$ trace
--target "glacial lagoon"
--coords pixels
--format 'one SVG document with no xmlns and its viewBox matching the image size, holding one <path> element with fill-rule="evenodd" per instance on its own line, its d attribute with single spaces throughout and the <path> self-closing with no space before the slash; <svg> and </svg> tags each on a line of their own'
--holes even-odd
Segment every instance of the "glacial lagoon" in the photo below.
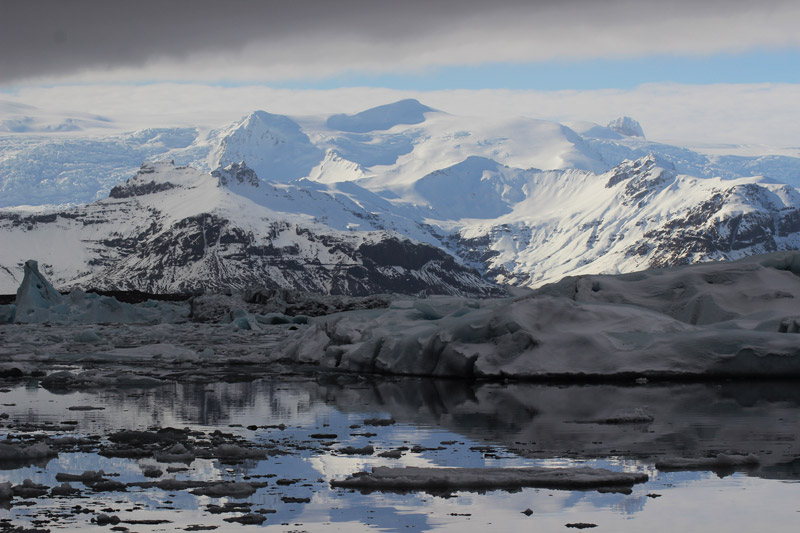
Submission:
<svg viewBox="0 0 800 533">
<path fill-rule="evenodd" d="M 582 528 L 598 531 L 794 531 L 800 511 L 800 444 L 800 388 L 792 381 L 684 383 L 547 384 L 370 377 L 338 374 L 284 375 L 238 371 L 212 380 L 168 382 L 145 388 L 46 388 L 37 380 L 7 381 L 0 392 L 2 434 L 14 441 L 28 442 L 46 435 L 60 444 L 55 457 L 0 465 L 0 482 L 43 487 L 37 496 L 15 496 L 0 509 L 0 529 L 130 531 L 430 531 L 565 531 Z M 589 467 L 648 474 L 648 481 L 627 487 L 596 490 L 560 490 L 549 488 L 471 491 L 363 491 L 331 487 L 331 482 L 376 467 Z M 220 457 L 114 456 L 112 438 L 124 430 L 153 434 L 169 429 L 190 436 L 193 443 L 226 441 L 268 452 L 264 458 Z M 757 463 L 729 468 L 672 470 L 656 467 L 671 458 L 704 458 L 726 453 L 757 456 Z M 240 482 L 256 489 L 240 497 L 195 494 L 192 489 L 146 486 L 167 479 L 208 483 Z M 52 488 L 63 485 L 56 476 L 102 470 L 115 484 L 105 488 L 72 481 L 73 495 L 52 495 Z M 242 524 L 246 516 L 264 517 L 260 524 Z M 156 442 L 151 447 L 168 449 L 170 445 Z"/>
</svg>

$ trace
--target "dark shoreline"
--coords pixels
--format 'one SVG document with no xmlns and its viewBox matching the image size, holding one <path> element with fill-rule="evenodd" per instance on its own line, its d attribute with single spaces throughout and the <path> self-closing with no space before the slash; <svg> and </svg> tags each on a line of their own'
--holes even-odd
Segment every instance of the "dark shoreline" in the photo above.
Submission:
<svg viewBox="0 0 800 533">
<path fill-rule="evenodd" d="M 94 293 L 103 296 L 110 296 L 115 298 L 120 302 L 133 304 L 140 303 L 150 300 L 178 302 L 182 301 L 186 301 L 196 295 L 191 293 L 147 293 L 136 290 L 130 291 L 113 290 L 111 291 L 91 289 L 86 293 Z M 6 305 L 14 303 L 16 299 L 16 294 L 5 294 L 0 296 L 0 305 Z M 63 295 L 68 295 L 69 291 L 60 293 Z"/>
</svg>

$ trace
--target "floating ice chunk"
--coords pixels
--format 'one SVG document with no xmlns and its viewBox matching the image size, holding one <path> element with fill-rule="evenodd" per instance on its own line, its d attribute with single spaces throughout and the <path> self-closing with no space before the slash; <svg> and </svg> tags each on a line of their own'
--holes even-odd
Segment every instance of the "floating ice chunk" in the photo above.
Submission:
<svg viewBox="0 0 800 533">
<path fill-rule="evenodd" d="M 243 447 L 235 444 L 231 444 L 222 444 L 213 449 L 211 453 L 213 457 L 229 459 L 249 458 L 262 459 L 266 459 L 266 452 L 261 449 Z"/>
<path fill-rule="evenodd" d="M 229 318 L 231 325 L 236 328 L 243 330 L 260 330 L 261 328 L 255 316 L 240 308 L 229 311 Z"/>
<path fill-rule="evenodd" d="M 156 378 L 118 371 L 88 371 L 80 373 L 75 373 L 68 371 L 58 371 L 47 375 L 40 382 L 43 388 L 50 390 L 68 390 L 82 388 L 122 388 L 126 387 L 137 388 L 153 387 L 163 385 L 163 381 Z M 101 360 L 104 358 L 91 356 L 94 361 Z"/>
<path fill-rule="evenodd" d="M 347 455 L 373 455 L 375 451 L 374 447 L 371 445 L 366 445 L 366 446 L 358 448 L 351 446 L 342 447 L 337 449 L 336 452 Z"/>
<path fill-rule="evenodd" d="M 198 357 L 197 353 L 193 350 L 181 346 L 177 346 L 170 343 L 157 343 L 129 348 L 118 348 L 101 353 L 93 354 L 92 358 L 101 358 L 140 360 L 153 359 L 195 361 Z"/>
<path fill-rule="evenodd" d="M 87 343 L 97 343 L 102 341 L 102 339 L 96 331 L 92 329 L 88 329 L 79 332 L 74 335 L 73 338 L 76 342 Z"/>
<path fill-rule="evenodd" d="M 83 472 L 82 474 L 72 474 L 60 472 L 56 474 L 56 481 L 68 483 L 68 482 L 73 481 L 89 484 L 104 480 L 106 475 L 103 470 L 97 471 L 88 470 Z"/>
<path fill-rule="evenodd" d="M 37 484 L 30 479 L 25 479 L 21 485 L 15 485 L 12 489 L 14 495 L 23 498 L 36 498 L 47 494 L 49 488 L 45 485 Z"/>
<path fill-rule="evenodd" d="M 53 450 L 44 442 L 39 441 L 29 446 L 21 444 L 16 444 L 0 443 L 0 461 L 23 461 L 46 458 L 57 456 L 57 452 Z"/>
<path fill-rule="evenodd" d="M 31 374 L 36 367 L 30 364 L 19 362 L 0 362 L 0 377 L 11 378 L 20 377 Z"/>
<path fill-rule="evenodd" d="M 243 482 L 226 482 L 200 487 L 190 492 L 196 495 L 201 495 L 213 497 L 222 497 L 245 498 L 255 493 L 257 489 L 251 484 Z"/>
<path fill-rule="evenodd" d="M 721 470 L 743 468 L 757 466 L 760 462 L 758 455 L 752 454 L 745 455 L 739 454 L 728 454 L 722 453 L 715 456 L 709 457 L 687 458 L 664 458 L 656 463 L 656 468 L 667 471 L 674 470 Z"/>
<path fill-rule="evenodd" d="M 654 416 L 647 411 L 646 408 L 636 408 L 630 411 L 622 411 L 615 413 L 609 417 L 597 419 L 589 421 L 590 423 L 616 425 L 629 424 L 648 424 L 654 422 Z"/>
<path fill-rule="evenodd" d="M 346 479 L 330 481 L 333 487 L 381 490 L 467 490 L 514 489 L 525 487 L 560 489 L 587 489 L 616 486 L 627 486 L 648 481 L 648 475 L 644 473 L 615 472 L 605 469 L 585 468 L 449 468 L 415 467 L 394 468 L 390 467 L 374 467 L 371 473 L 363 472 L 354 474 Z"/>
<path fill-rule="evenodd" d="M 70 483 L 66 482 L 58 486 L 53 487 L 51 490 L 51 496 L 69 496 L 80 495 L 81 491 L 77 487 L 72 487 Z"/>
<path fill-rule="evenodd" d="M 195 454 L 190 451 L 180 443 L 177 443 L 166 450 L 154 453 L 154 457 L 157 462 L 166 463 L 189 463 L 193 462 L 195 458 Z"/>
<path fill-rule="evenodd" d="M 232 517 L 222 519 L 227 522 L 235 522 L 240 523 L 244 525 L 259 525 L 266 521 L 266 517 L 264 515 L 257 513 L 248 513 L 243 515 Z"/>
<path fill-rule="evenodd" d="M 274 313 L 268 313 L 263 315 L 259 314 L 254 316 L 258 323 L 271 325 L 294 324 L 304 324 L 308 323 L 308 317 L 303 315 L 291 316 L 276 312 Z"/>
<path fill-rule="evenodd" d="M 7 502 L 13 499 L 14 493 L 13 495 L 12 484 L 9 482 L 0 483 L 0 502 Z"/>
<path fill-rule="evenodd" d="M 121 520 L 118 516 L 114 515 L 109 515 L 101 513 L 97 515 L 97 516 L 94 520 L 99 526 L 112 525 L 119 524 Z"/>
</svg>

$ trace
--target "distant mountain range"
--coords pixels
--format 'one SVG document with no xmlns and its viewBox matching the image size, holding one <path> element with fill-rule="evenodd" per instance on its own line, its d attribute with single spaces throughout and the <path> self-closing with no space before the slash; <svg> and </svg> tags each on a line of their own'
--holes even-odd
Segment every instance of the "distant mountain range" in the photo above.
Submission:
<svg viewBox="0 0 800 533">
<path fill-rule="evenodd" d="M 800 247 L 800 158 L 708 156 L 682 148 L 650 142 L 638 122 L 625 116 L 608 124 L 562 124 L 525 118 L 476 120 L 437 111 L 410 99 L 350 115 L 294 118 L 257 111 L 233 124 L 201 135 L 193 128 L 155 129 L 102 138 L 59 138 L 17 134 L 0 137 L 0 282 L 0 293 L 15 291 L 25 259 L 36 259 L 57 287 L 137 289 L 155 292 L 250 286 L 285 287 L 323 293 L 421 292 L 483 296 L 503 293 L 498 285 L 538 286 L 570 274 L 622 272 Z M 20 205 L 60 204 L 43 210 Z"/>
</svg>

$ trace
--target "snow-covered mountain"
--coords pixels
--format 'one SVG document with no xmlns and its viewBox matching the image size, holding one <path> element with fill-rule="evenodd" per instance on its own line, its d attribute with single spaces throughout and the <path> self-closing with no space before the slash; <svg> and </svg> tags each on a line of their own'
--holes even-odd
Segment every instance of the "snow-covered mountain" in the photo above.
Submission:
<svg viewBox="0 0 800 533">
<path fill-rule="evenodd" d="M 296 185 L 259 182 L 252 170 L 241 165 L 230 165 L 210 174 L 164 162 L 143 165 L 134 177 L 111 190 L 110 197 L 88 205 L 45 214 L 0 213 L 0 248 L 4 249 L 0 278 L 0 292 L 11 292 L 20 281 L 18 265 L 29 257 L 37 257 L 43 270 L 58 288 L 75 287 L 110 289 L 137 289 L 153 292 L 168 292 L 249 287 L 288 288 L 320 293 L 357 295 L 383 292 L 497 295 L 503 291 L 481 279 L 478 273 L 463 266 L 437 247 L 408 239 L 395 232 L 384 230 L 358 202 L 358 190 L 352 195 L 336 190 L 322 192 Z M 317 216 L 305 212 L 310 205 L 318 206 Z M 350 225 L 364 227 L 360 232 L 347 230 Z"/>
<path fill-rule="evenodd" d="M 194 128 L 157 129 L 93 139 L 40 137 L 20 134 L 0 136 L 0 205 L 11 208 L 0 212 L 0 292 L 14 292 L 23 261 L 35 257 L 57 286 L 136 288 L 152 291 L 256 285 L 359 294 L 377 291 L 416 292 L 426 287 L 448 294 L 487 294 L 497 290 L 491 283 L 536 286 L 573 274 L 614 273 L 799 247 L 800 235 L 800 158 L 711 156 L 647 140 L 641 124 L 626 116 L 603 126 L 585 123 L 566 125 L 526 118 L 485 120 L 454 116 L 409 99 L 350 115 L 290 117 L 257 111 L 230 125 L 204 133 Z M 34 210 L 13 205 L 72 204 L 77 206 Z"/>
<path fill-rule="evenodd" d="M 454 228 L 449 245 L 457 254 L 487 273 L 489 278 L 501 283 L 534 286 L 556 281 L 564 276 L 597 273 L 618 273 L 711 260 L 733 259 L 764 252 L 800 249 L 800 191 L 788 185 L 768 182 L 760 178 L 705 179 L 682 175 L 669 163 L 651 155 L 635 161 L 627 161 L 600 175 L 582 171 L 522 171 L 499 166 L 483 172 L 481 186 L 483 205 L 497 205 L 496 216 L 489 218 L 465 218 Z M 459 181 L 450 176 L 452 190 L 470 191 L 474 177 L 462 174 Z"/>
</svg>

